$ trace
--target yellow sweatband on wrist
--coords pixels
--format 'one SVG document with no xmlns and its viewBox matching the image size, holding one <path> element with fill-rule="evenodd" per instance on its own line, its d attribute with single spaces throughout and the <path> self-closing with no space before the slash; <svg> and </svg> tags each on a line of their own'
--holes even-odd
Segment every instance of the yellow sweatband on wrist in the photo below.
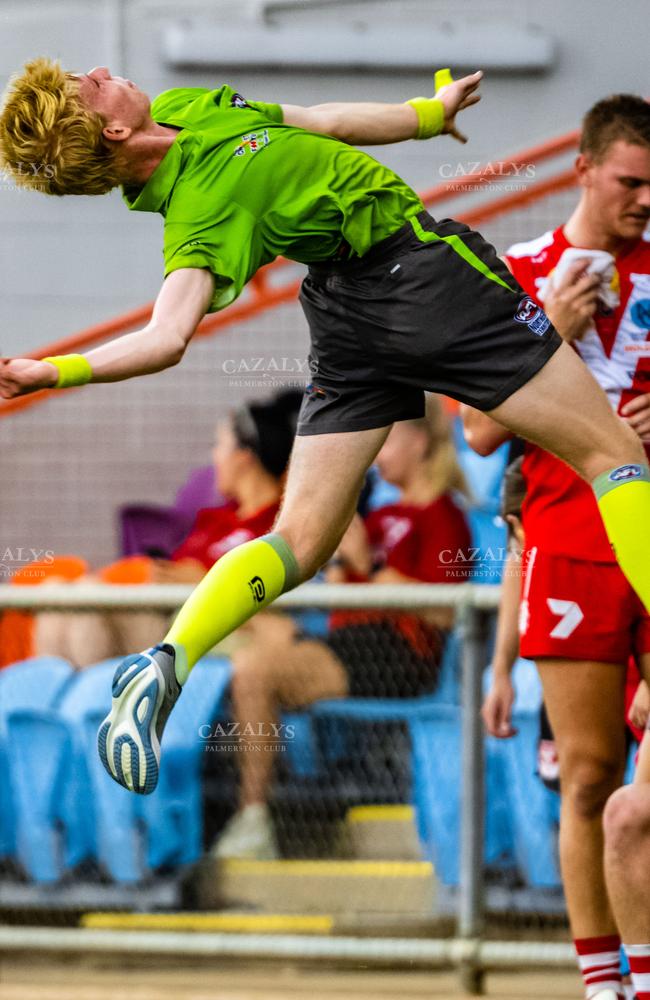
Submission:
<svg viewBox="0 0 650 1000">
<path fill-rule="evenodd" d="M 444 105 L 440 99 L 432 98 L 417 97 L 406 102 L 414 108 L 418 117 L 418 129 L 414 138 L 421 140 L 433 137 L 441 133 L 444 127 L 445 117 Z"/>
<path fill-rule="evenodd" d="M 83 385 L 89 382 L 93 374 L 91 366 L 87 359 L 82 355 L 78 354 L 47 357 L 41 360 L 51 363 L 59 370 L 59 376 L 55 388 L 64 388 Z"/>
<path fill-rule="evenodd" d="M 445 110 L 442 102 L 438 97 L 430 98 L 418 97 L 407 101 L 416 111 L 418 118 L 418 131 L 415 138 L 419 140 L 434 137 L 442 132 L 445 124 Z M 434 80 L 434 88 L 435 94 L 442 88 L 454 82 L 449 67 L 435 71 Z"/>
</svg>

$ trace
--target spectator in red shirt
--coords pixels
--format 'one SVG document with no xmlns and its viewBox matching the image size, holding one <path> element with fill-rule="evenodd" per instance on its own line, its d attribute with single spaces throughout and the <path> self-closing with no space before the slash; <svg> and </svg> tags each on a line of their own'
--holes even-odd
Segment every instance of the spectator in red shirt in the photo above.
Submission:
<svg viewBox="0 0 650 1000">
<path fill-rule="evenodd" d="M 225 506 L 200 510 L 189 535 L 168 560 L 137 556 L 118 561 L 83 579 L 117 584 L 150 583 L 197 583 L 211 566 L 226 552 L 238 545 L 271 531 L 278 509 L 293 438 L 301 393 L 296 390 L 280 394 L 270 401 L 246 404 L 217 425 L 213 459 L 220 490 L 229 501 Z M 163 627 L 160 613 L 122 611 L 82 614 L 43 613 L 37 616 L 36 645 L 38 653 L 59 654 L 78 667 L 84 667 L 110 656 L 126 655 L 130 648 L 142 645 L 144 638 Z"/>
<path fill-rule="evenodd" d="M 212 849 L 216 857 L 274 857 L 276 849 L 267 803 L 273 760 L 272 750 L 277 743 L 279 710 L 306 706 L 319 699 L 335 697 L 411 697 L 435 689 L 446 631 L 452 624 L 452 614 L 445 608 L 423 613 L 343 612 L 332 615 L 330 633 L 324 641 L 304 636 L 291 620 L 257 617 L 249 622 L 251 641 L 233 655 L 232 702 L 242 751 L 237 757 L 241 772 L 240 807 Z M 327 580 L 372 583 L 449 582 L 446 551 L 467 548 L 471 539 L 464 515 L 451 491 L 465 489 L 446 419 L 437 399 L 430 397 L 425 418 L 395 424 L 377 459 L 382 476 L 401 490 L 401 501 L 372 512 L 364 521 L 356 514 L 327 571 Z"/>
</svg>

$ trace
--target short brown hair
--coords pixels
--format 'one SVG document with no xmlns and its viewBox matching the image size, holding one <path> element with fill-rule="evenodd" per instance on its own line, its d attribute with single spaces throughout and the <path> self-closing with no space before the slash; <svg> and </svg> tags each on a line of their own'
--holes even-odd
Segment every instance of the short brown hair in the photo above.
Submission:
<svg viewBox="0 0 650 1000">
<path fill-rule="evenodd" d="M 0 116 L 0 164 L 13 178 L 17 185 L 53 195 L 77 194 L 82 195 L 104 194 L 120 184 L 122 179 L 116 154 L 102 134 L 105 123 L 101 116 L 86 107 L 79 96 L 79 81 L 73 74 L 65 72 L 58 62 L 41 57 L 26 64 L 22 73 L 13 77 L 6 91 Z"/>
<path fill-rule="evenodd" d="M 583 120 L 580 147 L 580 151 L 589 155 L 597 162 L 601 161 L 612 144 L 617 141 L 622 140 L 633 145 L 650 146 L 650 103 L 638 96 L 630 94 L 616 94 L 599 101 L 588 111 Z"/>
</svg>

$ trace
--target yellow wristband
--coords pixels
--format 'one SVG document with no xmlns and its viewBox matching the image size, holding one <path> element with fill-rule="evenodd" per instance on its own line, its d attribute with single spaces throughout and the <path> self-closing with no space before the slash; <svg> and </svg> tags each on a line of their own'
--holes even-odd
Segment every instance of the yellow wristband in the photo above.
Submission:
<svg viewBox="0 0 650 1000">
<path fill-rule="evenodd" d="M 445 124 L 445 110 L 442 102 L 438 97 L 431 98 L 417 97 L 406 102 L 415 108 L 418 118 L 418 131 L 415 138 L 419 140 L 434 137 L 442 132 Z M 435 71 L 434 82 L 434 89 L 436 93 L 443 87 L 454 82 L 449 67 Z"/>
<path fill-rule="evenodd" d="M 92 369 L 88 361 L 83 355 L 77 354 L 48 357 L 41 359 L 52 364 L 59 370 L 59 375 L 55 388 L 64 388 L 83 385 L 89 382 L 93 374 Z"/>
<path fill-rule="evenodd" d="M 416 97 L 406 102 L 414 108 L 418 117 L 418 130 L 414 138 L 421 140 L 433 137 L 441 133 L 445 122 L 445 110 L 441 99 L 433 98 Z"/>
</svg>

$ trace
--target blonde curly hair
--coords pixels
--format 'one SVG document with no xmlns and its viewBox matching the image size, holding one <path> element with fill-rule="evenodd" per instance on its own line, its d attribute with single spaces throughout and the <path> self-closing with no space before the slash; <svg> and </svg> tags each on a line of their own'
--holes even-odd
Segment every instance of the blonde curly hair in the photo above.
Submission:
<svg viewBox="0 0 650 1000">
<path fill-rule="evenodd" d="M 17 185 L 52 195 L 97 195 L 107 193 L 123 181 L 117 154 L 101 134 L 105 124 L 101 115 L 88 109 L 81 100 L 79 81 L 73 74 L 65 72 L 58 62 L 42 57 L 25 64 L 22 74 L 13 76 L 5 93 L 0 116 L 0 167 L 11 175 Z"/>
</svg>

